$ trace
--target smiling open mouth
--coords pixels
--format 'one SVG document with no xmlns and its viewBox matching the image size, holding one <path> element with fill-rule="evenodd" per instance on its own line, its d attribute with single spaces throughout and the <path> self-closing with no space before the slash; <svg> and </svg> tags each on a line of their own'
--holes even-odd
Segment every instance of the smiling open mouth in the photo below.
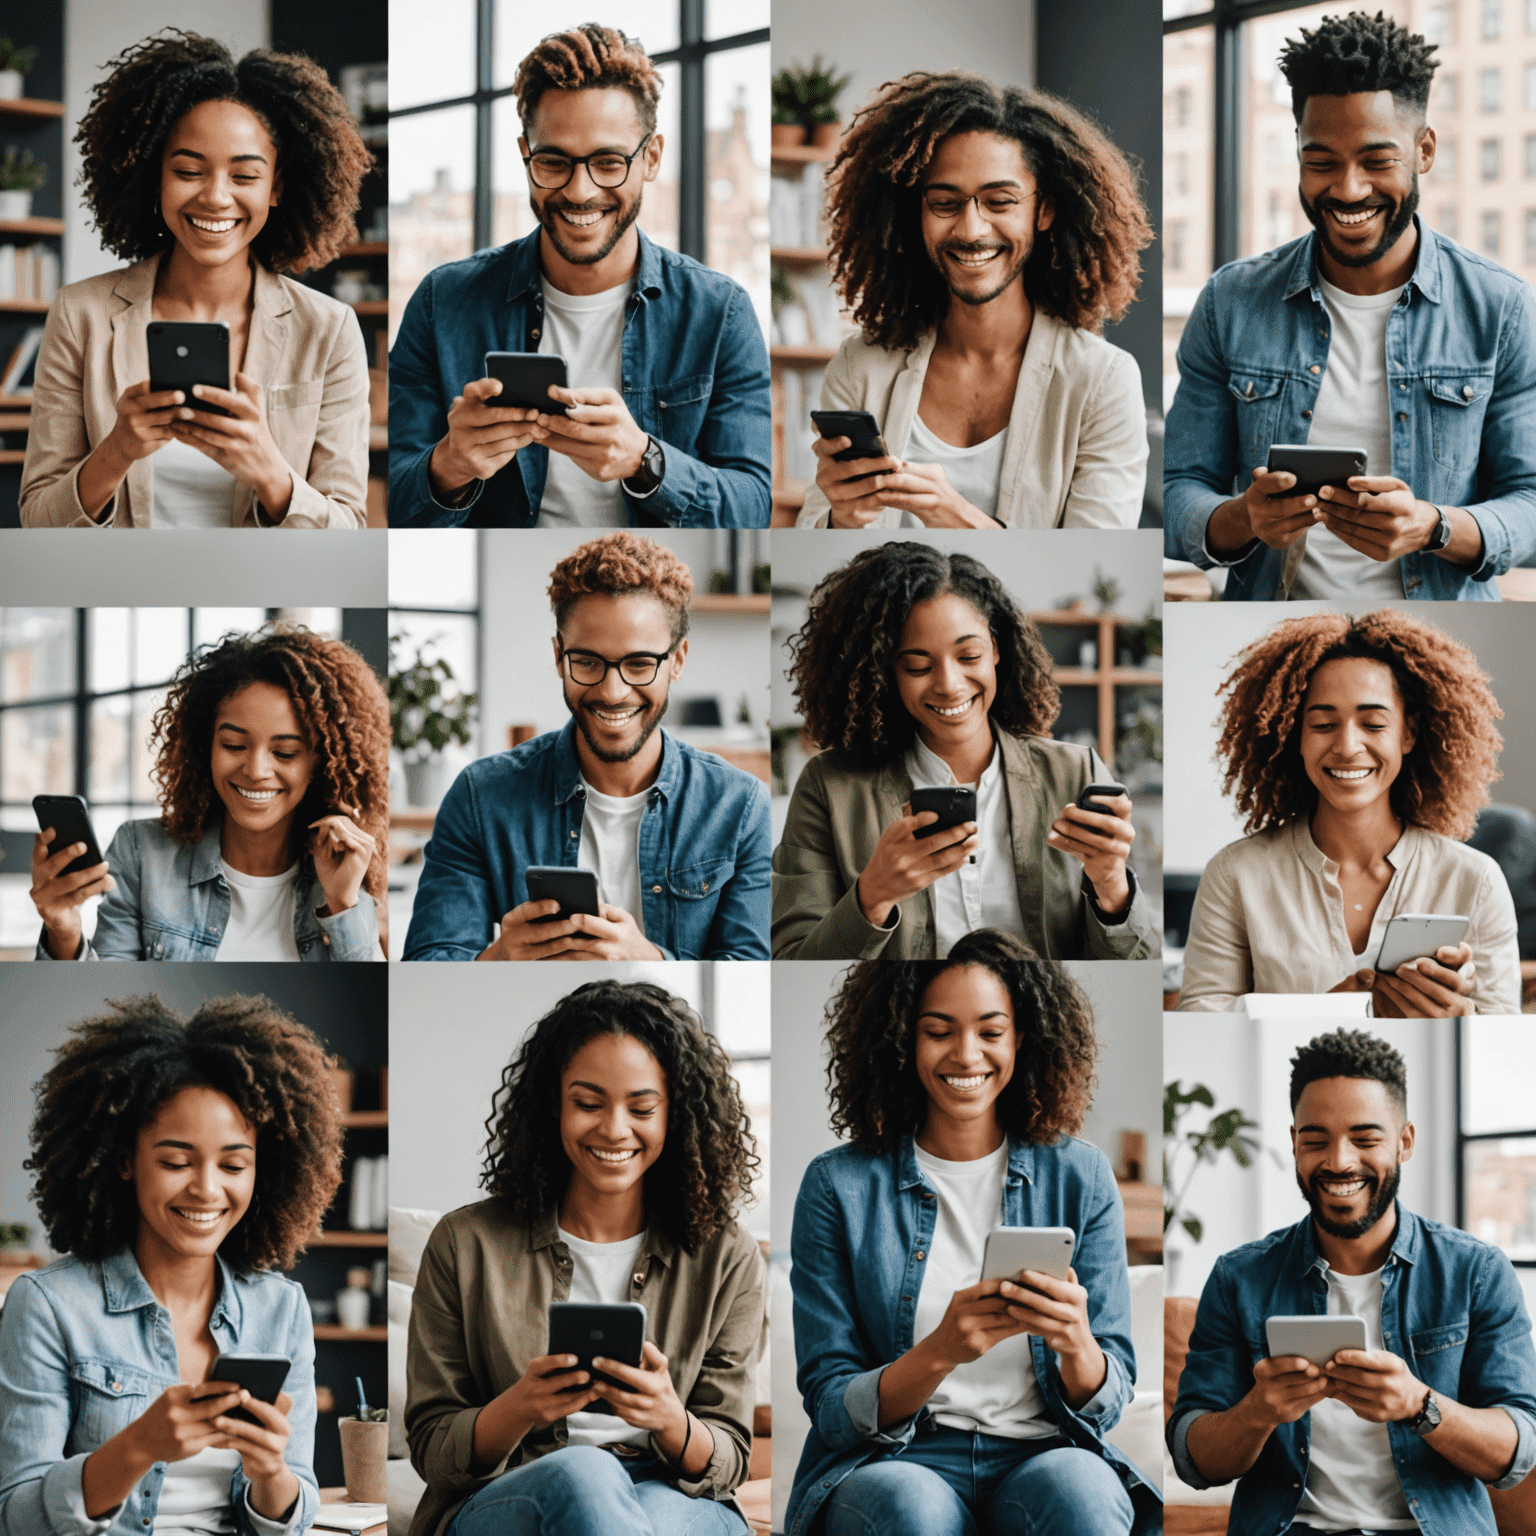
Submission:
<svg viewBox="0 0 1536 1536">
<path fill-rule="evenodd" d="M 1319 1179 L 1315 1181 L 1322 1193 L 1328 1198 L 1341 1201 L 1351 1199 L 1368 1189 L 1369 1181 L 1363 1177 L 1356 1177 L 1345 1180 L 1331 1180 Z"/>
<path fill-rule="evenodd" d="M 172 1207 L 174 1214 L 194 1227 L 204 1230 L 210 1230 L 221 1221 L 226 1213 L 222 1210 L 210 1211 Z"/>
<path fill-rule="evenodd" d="M 950 706 L 941 706 L 934 704 L 930 704 L 926 707 L 943 719 L 957 719 L 965 715 L 980 696 L 975 695 L 961 704 Z"/>
<path fill-rule="evenodd" d="M 1330 777 L 1345 783 L 1360 782 L 1371 776 L 1374 770 L 1370 768 L 1324 768 L 1325 773 Z"/>
<path fill-rule="evenodd" d="M 606 1151 L 588 1147 L 586 1151 L 600 1162 L 612 1166 L 622 1166 L 639 1155 L 639 1149 L 633 1149 L 614 1151 Z"/>
<path fill-rule="evenodd" d="M 614 710 L 607 710 L 594 706 L 589 706 L 589 712 L 605 725 L 612 727 L 622 726 L 632 721 L 643 713 L 641 705 Z"/>
<path fill-rule="evenodd" d="M 1356 228 L 1364 225 L 1386 210 L 1382 204 L 1367 209 L 1346 213 L 1333 208 L 1327 210 L 1329 217 L 1336 223 L 1347 228 Z"/>
<path fill-rule="evenodd" d="M 963 1092 L 975 1091 L 987 1082 L 993 1074 L 989 1072 L 964 1076 L 940 1074 L 941 1080 L 952 1090 Z"/>
<path fill-rule="evenodd" d="M 590 211 L 579 211 L 557 208 L 554 212 L 563 222 L 578 230 L 592 229 L 612 210 L 607 208 Z"/>
<path fill-rule="evenodd" d="M 1003 253 L 1003 247 L 995 247 L 980 251 L 968 250 L 946 249 L 944 254 L 957 264 L 972 269 L 984 267 Z"/>
<path fill-rule="evenodd" d="M 233 229 L 239 220 L 232 218 L 213 220 L 185 214 L 187 221 L 202 232 L 215 235 L 226 233 Z"/>
<path fill-rule="evenodd" d="M 282 794 L 282 790 L 276 789 L 259 791 L 247 789 L 237 784 L 231 784 L 231 788 L 244 799 L 253 804 L 259 805 L 269 803 L 277 798 Z"/>
</svg>

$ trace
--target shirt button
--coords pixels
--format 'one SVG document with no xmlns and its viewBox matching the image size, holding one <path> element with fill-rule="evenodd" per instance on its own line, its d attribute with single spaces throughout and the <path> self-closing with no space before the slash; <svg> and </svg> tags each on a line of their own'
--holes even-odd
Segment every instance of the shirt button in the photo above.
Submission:
<svg viewBox="0 0 1536 1536">
<path fill-rule="evenodd" d="M 120 1393 L 123 1389 L 121 1381 L 114 1381 L 111 1385 L 111 1390 L 115 1393 Z"/>
<path fill-rule="evenodd" d="M 1473 386 L 1469 385 L 1465 385 L 1462 391 L 1463 397 L 1467 399 L 1472 399 L 1475 393 Z"/>
<path fill-rule="evenodd" d="M 663 887 L 659 884 L 657 884 L 652 886 L 652 894 L 662 894 Z"/>
<path fill-rule="evenodd" d="M 1398 421 L 1407 421 L 1407 414 L 1403 412 L 1396 413 Z"/>
<path fill-rule="evenodd" d="M 707 894 L 710 888 L 710 883 L 706 881 L 701 884 L 701 892 Z"/>
<path fill-rule="evenodd" d="M 1313 413 L 1311 409 L 1304 409 L 1301 413 L 1304 418 L 1310 418 Z"/>
<path fill-rule="evenodd" d="M 569 838 L 579 838 L 579 829 L 572 829 L 569 833 Z"/>
<path fill-rule="evenodd" d="M 918 1249 L 915 1255 L 916 1260 L 921 1261 L 925 1259 L 926 1255 L 924 1250 Z"/>
<path fill-rule="evenodd" d="M 1400 392 L 1406 392 L 1409 386 L 1405 383 L 1400 383 L 1399 388 Z"/>
<path fill-rule="evenodd" d="M 1320 374 L 1321 370 L 1320 365 L 1313 364 L 1309 368 L 1309 372 L 1315 375 Z"/>
<path fill-rule="evenodd" d="M 643 1271 L 634 1273 L 632 1278 L 633 1283 L 637 1286 L 643 1284 L 645 1276 Z"/>
<path fill-rule="evenodd" d="M 538 340 L 540 336 L 540 332 L 539 328 L 535 327 L 530 330 L 531 339 Z"/>
</svg>

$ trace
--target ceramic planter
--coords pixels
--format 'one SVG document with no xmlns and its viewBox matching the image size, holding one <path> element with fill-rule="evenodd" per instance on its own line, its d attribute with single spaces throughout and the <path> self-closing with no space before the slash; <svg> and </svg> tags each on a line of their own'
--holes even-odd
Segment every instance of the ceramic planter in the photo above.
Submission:
<svg viewBox="0 0 1536 1536">
<path fill-rule="evenodd" d="M 13 69 L 0 70 L 0 99 L 13 100 L 23 98 L 24 78 L 21 72 Z"/>
<path fill-rule="evenodd" d="M 30 218 L 33 194 L 29 191 L 0 190 L 0 221 L 21 221 Z"/>
</svg>

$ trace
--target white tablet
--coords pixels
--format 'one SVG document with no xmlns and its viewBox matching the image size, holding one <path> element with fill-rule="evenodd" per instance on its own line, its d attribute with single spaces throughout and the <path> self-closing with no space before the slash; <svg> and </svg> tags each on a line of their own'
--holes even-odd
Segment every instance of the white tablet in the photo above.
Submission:
<svg viewBox="0 0 1536 1536">
<path fill-rule="evenodd" d="M 1329 1363 L 1338 1351 L 1346 1349 L 1364 1350 L 1368 1348 L 1365 1319 L 1351 1315 L 1300 1315 L 1267 1317 L 1265 1326 L 1270 1358 L 1300 1357 L 1320 1367 Z"/>
<path fill-rule="evenodd" d="M 998 1226 L 991 1229 L 986 1240 L 981 1278 L 1015 1280 L 1026 1270 L 1048 1274 L 1063 1281 L 1067 1280 L 1074 1244 L 1074 1230 L 1063 1227 L 1018 1227 Z"/>
</svg>

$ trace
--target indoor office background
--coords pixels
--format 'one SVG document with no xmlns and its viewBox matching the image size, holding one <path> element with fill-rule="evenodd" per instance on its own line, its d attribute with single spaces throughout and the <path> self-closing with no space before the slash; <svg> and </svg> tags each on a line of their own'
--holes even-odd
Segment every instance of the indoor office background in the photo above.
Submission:
<svg viewBox="0 0 1536 1536">
<path fill-rule="evenodd" d="M 768 0 L 621 0 L 595 12 L 584 6 L 531 7 L 512 0 L 390 0 L 391 81 L 390 266 L 391 336 L 416 285 L 433 267 L 519 238 L 536 228 L 517 142 L 520 131 L 512 88 L 519 62 L 542 37 L 594 19 L 637 37 L 658 65 L 663 84 L 656 129 L 665 139 L 660 177 L 645 188 L 639 228 L 659 243 L 727 273 L 749 290 L 766 332 L 768 309 Z"/>
<path fill-rule="evenodd" d="M 322 1489 L 344 1482 L 336 1415 L 354 1412 L 355 1379 L 361 1375 L 370 1403 L 385 1400 L 384 1263 L 387 1239 L 382 1226 L 362 1225 L 364 1211 L 352 1209 L 352 1181 L 358 1158 L 383 1158 L 389 1149 L 386 1038 L 387 979 L 385 967 L 300 967 L 296 965 L 143 962 L 134 967 L 129 987 L 119 965 L 0 966 L 0 1014 L 4 1037 L 4 1071 L 0 1071 L 0 1223 L 22 1223 L 29 1229 L 25 1240 L 6 1254 L 45 1262 L 52 1257 L 31 1200 L 31 1176 L 25 1170 L 34 1085 L 53 1062 L 52 1054 L 75 1022 L 105 1014 L 126 993 L 155 996 L 186 1017 L 207 1000 L 237 994 L 264 996 L 312 1030 L 339 1060 L 338 1091 L 350 1096 L 344 1119 L 345 1182 L 291 1276 L 305 1288 L 316 1325 L 316 1375 L 319 1403 L 314 1465 Z M 369 1271 L 370 1315 L 367 1328 L 347 1329 L 337 1321 L 335 1297 L 354 1267 Z"/>
<path fill-rule="evenodd" d="M 855 6 L 829 7 L 814 0 L 777 0 L 773 6 L 772 55 L 774 71 L 818 62 L 850 79 L 835 103 L 845 126 L 880 86 L 914 70 L 972 70 L 1002 84 L 1035 87 L 1058 95 L 1096 119 L 1139 168 L 1154 232 L 1160 230 L 1162 151 L 1157 75 L 1143 67 L 1156 48 L 1158 17 L 1154 0 L 980 0 L 956 11 L 914 0 L 896 0 L 874 12 Z M 775 414 L 774 527 L 791 526 L 815 471 L 809 411 L 818 405 L 824 368 L 851 327 L 830 286 L 820 215 L 824 175 L 836 149 L 807 146 L 774 151 L 772 199 L 775 322 L 771 350 Z M 1105 328 L 1107 338 L 1134 355 L 1141 371 L 1152 451 L 1142 525 L 1161 525 L 1160 273 L 1155 243 L 1145 255 L 1140 296 L 1122 323 Z"/>
<path fill-rule="evenodd" d="M 1160 975 L 1155 961 L 1108 964 L 1068 961 L 1063 966 L 1090 998 L 1100 1047 L 1094 1096 L 1081 1135 L 1105 1154 L 1115 1171 L 1126 1213 L 1126 1233 L 1132 1269 L 1133 1340 L 1139 1366 L 1136 1395 L 1109 1438 L 1155 1480 L 1161 1463 L 1162 1233 L 1156 1150 L 1161 1116 L 1157 1083 L 1163 1059 L 1154 1019 Z M 771 1314 L 774 1416 L 774 1530 L 779 1531 L 808 1423 L 796 1384 L 790 1281 L 790 1247 L 795 1201 L 806 1170 L 815 1157 L 840 1143 L 830 1126 L 826 1085 L 825 1012 L 850 967 L 841 962 L 804 961 L 775 964 L 773 979 L 774 1097 L 777 1120 L 770 1219 L 773 1287 Z"/>
<path fill-rule="evenodd" d="M 384 614 L 378 609 L 152 608 L 0 608 L 0 959 L 31 959 L 40 924 L 29 897 L 31 852 L 38 827 L 31 798 L 39 793 L 83 795 L 103 852 L 123 820 L 158 816 L 149 750 L 150 724 L 172 676 L 194 651 L 233 631 L 250 632 L 269 619 L 284 618 L 355 646 L 383 680 L 387 667 Z M 93 932 L 98 899 L 84 908 L 85 933 Z"/>
</svg>

